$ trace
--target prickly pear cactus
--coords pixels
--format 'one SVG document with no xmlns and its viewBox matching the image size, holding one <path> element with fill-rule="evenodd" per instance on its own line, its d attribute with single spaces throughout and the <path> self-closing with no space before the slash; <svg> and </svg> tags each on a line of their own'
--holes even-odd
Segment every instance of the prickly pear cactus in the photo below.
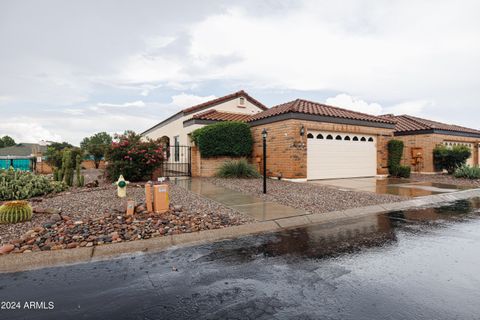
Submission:
<svg viewBox="0 0 480 320">
<path fill-rule="evenodd" d="M 29 205 L 27 201 L 11 201 L 3 204 L 0 208 L 0 223 L 4 224 L 7 223 L 15 223 L 27 221 L 31 220 L 33 211 L 31 206 Z"/>
</svg>

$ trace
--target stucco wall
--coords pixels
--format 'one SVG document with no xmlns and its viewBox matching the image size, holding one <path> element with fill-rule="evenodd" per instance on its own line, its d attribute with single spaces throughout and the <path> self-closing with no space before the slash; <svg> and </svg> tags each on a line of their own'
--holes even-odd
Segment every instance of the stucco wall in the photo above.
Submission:
<svg viewBox="0 0 480 320">
<path fill-rule="evenodd" d="M 173 145 L 175 136 L 179 134 L 179 141 L 180 145 L 191 145 L 191 142 L 188 136 L 190 133 L 199 128 L 205 125 L 191 125 L 187 127 L 183 127 L 183 122 L 192 118 L 194 114 L 202 113 L 208 110 L 214 109 L 218 111 L 225 111 L 237 113 L 253 114 L 263 111 L 246 99 L 244 105 L 240 107 L 240 97 L 234 99 L 189 114 L 178 118 L 171 122 L 166 124 L 163 126 L 145 134 L 145 137 L 156 139 L 167 135 L 170 139 L 170 144 Z"/>
<path fill-rule="evenodd" d="M 377 151 L 377 174 L 387 174 L 387 151 L 386 144 L 393 136 L 393 129 L 378 128 L 361 126 L 317 122 L 311 121 L 295 120 L 291 119 L 252 127 L 252 131 L 254 142 L 253 159 L 261 158 L 263 153 L 262 140 L 261 131 L 266 128 L 268 132 L 267 145 L 267 176 L 278 177 L 280 174 L 283 178 L 296 179 L 305 179 L 307 176 L 307 135 L 309 130 L 317 131 L 321 130 L 335 132 L 342 132 L 362 134 L 367 134 L 376 136 Z M 300 134 L 300 130 L 303 124 L 305 132 L 303 138 Z M 352 165 L 354 165 L 354 159 L 352 159 Z"/>
<path fill-rule="evenodd" d="M 445 141 L 452 141 L 474 143 L 473 154 L 472 156 L 474 164 L 479 164 L 479 159 L 478 144 L 480 139 L 476 138 L 435 134 L 418 134 L 420 135 L 396 136 L 395 139 L 404 141 L 404 150 L 402 164 L 412 166 L 412 169 L 416 169 L 412 165 L 412 148 L 423 148 L 422 153 L 423 163 L 417 168 L 419 172 L 428 173 L 435 173 L 433 157 L 433 151 L 436 146 L 441 144 Z"/>
</svg>

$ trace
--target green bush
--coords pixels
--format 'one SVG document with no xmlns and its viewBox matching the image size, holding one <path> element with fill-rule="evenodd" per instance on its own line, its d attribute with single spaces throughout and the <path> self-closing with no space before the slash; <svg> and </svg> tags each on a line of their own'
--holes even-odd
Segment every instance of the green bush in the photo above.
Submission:
<svg viewBox="0 0 480 320">
<path fill-rule="evenodd" d="M 108 161 L 107 170 L 108 176 L 111 181 L 116 181 L 121 174 L 129 181 L 139 181 L 151 179 L 152 173 L 163 164 L 164 156 L 164 151 L 159 140 L 148 140 L 142 141 L 141 136 L 131 131 L 127 131 L 122 135 L 117 135 L 107 152 L 106 156 Z"/>
<path fill-rule="evenodd" d="M 471 167 L 473 166 L 464 165 L 459 167 L 455 170 L 454 175 L 457 178 L 478 179 L 480 179 L 480 168 L 477 166 Z"/>
<path fill-rule="evenodd" d="M 226 178 L 257 178 L 261 176 L 257 171 L 253 165 L 249 164 L 246 159 L 240 159 L 238 160 L 233 160 L 227 161 L 221 165 L 216 174 L 217 177 Z"/>
<path fill-rule="evenodd" d="M 393 140 L 388 141 L 388 163 L 389 173 L 391 176 L 398 177 L 406 178 L 410 177 L 411 172 L 411 168 L 408 166 L 401 165 L 401 161 L 403 154 L 404 145 L 403 141 L 399 140 Z"/>
<path fill-rule="evenodd" d="M 410 166 L 407 166 L 401 165 L 397 167 L 396 166 L 395 173 L 395 177 L 405 178 L 409 178 L 411 174 L 411 170 Z"/>
<path fill-rule="evenodd" d="M 0 201 L 17 200 L 27 199 L 32 197 L 44 195 L 63 191 L 67 189 L 66 183 L 53 181 L 42 175 L 38 175 L 28 172 L 15 171 L 12 168 L 8 170 L 0 170 Z"/>
<path fill-rule="evenodd" d="M 467 146 L 459 145 L 461 146 L 448 147 L 444 145 L 440 145 L 435 148 L 433 152 L 435 169 L 438 171 L 447 170 L 448 174 L 453 174 L 457 168 L 463 166 L 471 155 L 471 150 Z"/>
<path fill-rule="evenodd" d="M 221 123 L 212 124 L 196 130 L 192 133 L 192 139 L 198 147 L 202 156 L 206 158 L 223 156 L 242 157 L 249 157 L 251 154 L 253 146 L 253 139 L 251 133 L 250 128 L 247 124 L 239 122 L 219 122 Z"/>
</svg>

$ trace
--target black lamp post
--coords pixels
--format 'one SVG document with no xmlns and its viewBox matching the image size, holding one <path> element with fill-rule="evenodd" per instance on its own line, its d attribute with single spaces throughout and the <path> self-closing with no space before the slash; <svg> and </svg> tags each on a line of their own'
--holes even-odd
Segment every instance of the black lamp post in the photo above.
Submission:
<svg viewBox="0 0 480 320">
<path fill-rule="evenodd" d="M 263 148 L 263 193 L 266 194 L 267 190 L 267 180 L 266 158 L 266 154 L 267 148 L 266 144 L 267 134 L 267 130 L 264 128 L 262 132 Z"/>
</svg>

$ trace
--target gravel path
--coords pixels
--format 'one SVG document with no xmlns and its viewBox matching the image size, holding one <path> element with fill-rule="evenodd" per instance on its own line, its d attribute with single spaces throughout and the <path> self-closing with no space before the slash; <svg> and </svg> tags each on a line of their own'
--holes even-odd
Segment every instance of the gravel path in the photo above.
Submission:
<svg viewBox="0 0 480 320">
<path fill-rule="evenodd" d="M 101 218 L 106 215 L 122 213 L 125 211 L 127 199 L 120 199 L 116 197 L 116 186 L 105 185 L 102 187 L 89 189 L 85 188 L 81 189 L 75 189 L 52 196 L 43 198 L 31 199 L 32 206 L 38 211 L 53 209 L 60 211 L 62 216 L 67 216 L 74 221 Z M 210 216 L 221 216 L 225 218 L 229 225 L 238 225 L 255 221 L 253 219 L 218 203 L 204 198 L 192 193 L 181 187 L 171 184 L 169 195 L 171 205 L 181 205 L 183 214 L 187 217 L 198 216 L 204 218 Z M 29 230 L 42 226 L 51 219 L 52 214 L 46 213 L 34 213 L 32 220 L 28 222 L 11 225 L 4 225 L 0 224 L 0 245 L 20 237 Z M 128 186 L 127 197 L 134 200 L 138 204 L 144 203 L 144 189 L 143 185 L 136 185 L 132 184 Z"/>
<path fill-rule="evenodd" d="M 473 180 L 460 178 L 455 178 L 454 176 L 446 174 L 421 174 L 415 173 L 411 175 L 410 181 L 414 181 L 425 182 L 430 182 L 448 184 L 470 187 L 480 188 L 480 179 Z"/>
<path fill-rule="evenodd" d="M 290 182 L 282 180 L 276 180 L 270 179 L 267 181 L 268 185 L 268 195 L 262 193 L 262 179 L 231 179 L 209 178 L 208 180 L 214 184 L 263 198 L 267 200 L 276 202 L 293 207 L 306 210 L 311 213 L 319 213 L 346 209 L 405 200 L 410 198 L 398 196 L 377 194 L 368 192 L 344 191 L 336 188 L 314 184 Z"/>
</svg>

